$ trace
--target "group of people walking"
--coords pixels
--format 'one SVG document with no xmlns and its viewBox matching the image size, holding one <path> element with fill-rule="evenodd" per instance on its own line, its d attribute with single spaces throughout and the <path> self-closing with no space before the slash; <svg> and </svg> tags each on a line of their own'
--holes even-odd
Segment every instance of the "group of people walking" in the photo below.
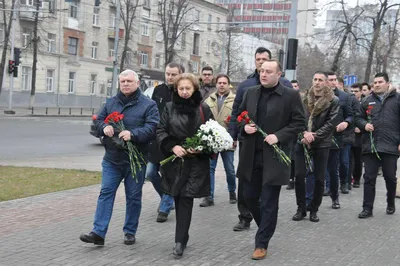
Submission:
<svg viewBox="0 0 400 266">
<path fill-rule="evenodd" d="M 176 218 L 175 241 L 172 254 L 179 259 L 188 245 L 194 198 L 203 198 L 200 207 L 214 206 L 215 169 L 220 154 L 225 168 L 229 203 L 238 205 L 239 220 L 232 230 L 241 231 L 249 229 L 253 218 L 258 227 L 252 259 L 258 260 L 266 257 L 268 246 L 277 225 L 280 192 L 283 185 L 295 188 L 298 209 L 292 220 L 301 221 L 310 210 L 310 221 L 319 222 L 318 211 L 327 185 L 334 209 L 340 208 L 339 197 L 339 181 L 343 192 L 350 188 L 354 177 L 354 188 L 360 185 L 363 160 L 365 166 L 363 210 L 358 217 L 365 218 L 372 216 L 376 177 L 381 165 L 387 188 L 387 214 L 395 213 L 394 199 L 396 191 L 396 164 L 400 149 L 400 111 L 399 94 L 389 88 L 389 79 L 385 73 L 378 73 L 374 80 L 373 93 L 361 99 L 365 88 L 361 85 L 352 85 L 352 95 L 337 87 L 336 73 L 317 71 L 313 77 L 313 86 L 305 93 L 300 93 L 297 80 L 289 81 L 283 77 L 280 62 L 271 58 L 271 51 L 260 46 L 255 53 L 256 71 L 239 85 L 235 94 L 231 89 L 230 77 L 224 74 L 214 76 L 213 69 L 207 66 L 202 69 L 200 81 L 195 75 L 186 72 L 182 65 L 174 63 L 167 64 L 165 71 L 165 83 L 157 86 L 149 99 L 140 92 L 138 75 L 133 70 L 125 70 L 119 74 L 120 90 L 116 96 L 107 100 L 96 121 L 98 132 L 105 136 L 101 191 L 98 199 L 93 228 L 90 233 L 81 235 L 80 239 L 84 242 L 103 245 L 112 213 L 115 196 L 119 184 L 124 180 L 126 199 L 126 217 L 123 230 L 125 235 L 124 243 L 130 245 L 135 243 L 142 203 L 142 188 L 145 178 L 149 179 L 160 197 L 160 202 L 156 222 L 167 222 L 170 211 L 175 208 Z M 233 137 L 233 147 L 216 155 L 184 147 L 185 140 L 195 135 L 200 126 L 210 119 L 217 120 Z M 148 162 L 132 175 L 129 154 L 116 143 L 116 139 L 132 142 Z M 114 111 L 124 114 L 123 120 L 126 130 L 118 132 L 103 120 Z M 291 166 L 282 162 L 272 146 L 276 146 L 292 158 Z M 245 110 L 252 121 L 248 124 L 240 122 L 239 115 Z M 238 146 L 239 155 L 238 169 L 235 175 L 234 154 Z M 161 166 L 161 161 L 174 154 L 176 159 Z M 268 134 L 264 137 L 259 128 Z"/>
</svg>

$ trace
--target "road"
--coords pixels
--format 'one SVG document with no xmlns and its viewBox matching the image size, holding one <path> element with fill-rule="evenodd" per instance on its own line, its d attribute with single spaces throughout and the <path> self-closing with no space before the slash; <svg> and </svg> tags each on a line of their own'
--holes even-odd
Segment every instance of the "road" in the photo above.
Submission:
<svg viewBox="0 0 400 266">
<path fill-rule="evenodd" d="M 0 117 L 0 123 L 2 131 L 2 136 L 0 139 L 0 164 L 5 165 L 27 165 L 36 166 L 49 165 L 59 168 L 82 168 L 77 166 L 82 162 L 84 156 L 89 170 L 100 170 L 100 161 L 104 151 L 98 140 L 89 134 L 91 119 L 86 117 Z M 68 165 L 64 162 L 68 161 Z"/>
</svg>

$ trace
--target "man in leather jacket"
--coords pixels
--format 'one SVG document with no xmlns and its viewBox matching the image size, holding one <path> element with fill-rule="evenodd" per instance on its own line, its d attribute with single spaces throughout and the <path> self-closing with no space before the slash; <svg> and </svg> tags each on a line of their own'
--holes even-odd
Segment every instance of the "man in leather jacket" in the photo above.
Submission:
<svg viewBox="0 0 400 266">
<path fill-rule="evenodd" d="M 317 71 L 313 77 L 313 85 L 309 90 L 303 101 L 306 115 L 308 119 L 305 127 L 306 129 L 301 136 L 296 146 L 295 185 L 296 198 L 298 209 L 292 219 L 296 221 L 302 220 L 306 215 L 306 206 L 305 183 L 306 174 L 309 166 L 306 162 L 305 150 L 307 150 L 312 162 L 313 170 L 315 178 L 314 195 L 310 205 L 310 221 L 318 223 L 319 219 L 317 215 L 318 209 L 322 201 L 324 186 L 325 172 L 328 162 L 329 152 L 331 145 L 331 139 L 337 124 L 339 109 L 339 100 L 334 94 L 331 88 L 327 87 L 327 75 L 321 71 Z"/>
</svg>

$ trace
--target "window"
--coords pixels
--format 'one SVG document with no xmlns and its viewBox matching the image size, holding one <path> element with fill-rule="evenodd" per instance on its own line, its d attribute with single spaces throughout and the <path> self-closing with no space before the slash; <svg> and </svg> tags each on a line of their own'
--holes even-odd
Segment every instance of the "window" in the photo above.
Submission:
<svg viewBox="0 0 400 266">
<path fill-rule="evenodd" d="M 68 93 L 74 93 L 75 89 L 75 80 L 76 72 L 69 72 L 68 88 Z"/>
<path fill-rule="evenodd" d="M 47 51 L 53 53 L 57 52 L 56 51 L 56 35 L 51 33 L 48 33 L 48 47 Z"/>
<path fill-rule="evenodd" d="M 150 18 L 150 11 L 151 10 L 147 9 L 144 8 L 142 12 L 142 16 L 145 18 Z"/>
<path fill-rule="evenodd" d="M 23 28 L 22 39 L 23 44 L 23 48 L 25 48 L 29 46 L 31 42 L 31 35 L 32 31 L 29 29 L 25 28 Z"/>
<path fill-rule="evenodd" d="M 52 70 L 47 70 L 46 79 L 46 91 L 49 92 L 53 92 L 54 90 L 54 72 L 56 71 Z"/>
<path fill-rule="evenodd" d="M 196 61 L 192 61 L 192 69 L 193 73 L 198 73 L 198 62 Z"/>
<path fill-rule="evenodd" d="M 109 55 L 110 59 L 112 59 L 113 61 L 114 55 L 114 49 L 109 49 Z"/>
<path fill-rule="evenodd" d="M 207 53 L 210 53 L 211 51 L 211 41 L 209 40 L 207 40 Z"/>
<path fill-rule="evenodd" d="M 181 34 L 181 46 L 183 50 L 186 46 L 186 33 L 184 32 L 182 33 Z"/>
<path fill-rule="evenodd" d="M 0 45 L 2 45 L 4 41 L 5 35 L 4 24 L 0 24 Z"/>
<path fill-rule="evenodd" d="M 94 7 L 93 14 L 93 19 L 92 24 L 95 26 L 99 26 L 99 13 L 100 9 L 98 7 Z"/>
<path fill-rule="evenodd" d="M 23 65 L 22 70 L 22 75 L 21 90 L 24 90 L 29 91 L 31 87 L 31 68 L 29 67 L 24 67 Z"/>
<path fill-rule="evenodd" d="M 161 57 L 158 53 L 155 57 L 155 67 L 156 69 L 160 69 L 161 65 Z"/>
<path fill-rule="evenodd" d="M 125 63 L 128 65 L 132 65 L 132 55 L 131 51 L 126 51 L 125 56 Z"/>
<path fill-rule="evenodd" d="M 201 14 L 199 10 L 196 10 L 195 13 L 195 21 L 198 21 L 196 22 L 200 21 Z"/>
<path fill-rule="evenodd" d="M 79 1 L 75 1 L 70 3 L 69 17 L 77 19 L 78 17 Z"/>
<path fill-rule="evenodd" d="M 199 51 L 200 39 L 200 35 L 198 33 L 194 33 L 193 48 L 192 54 L 193 53 L 195 55 L 199 55 Z"/>
<path fill-rule="evenodd" d="M 116 26 L 116 15 L 112 13 L 110 15 L 109 27 L 111 28 L 115 28 Z"/>
<path fill-rule="evenodd" d="M 144 36 L 149 36 L 149 32 L 147 31 L 149 31 L 149 27 L 147 23 L 146 24 L 142 24 L 142 33 L 140 33 Z"/>
<path fill-rule="evenodd" d="M 48 5 L 49 14 L 50 13 L 55 13 L 56 9 L 56 4 L 55 0 L 49 0 Z"/>
<path fill-rule="evenodd" d="M 150 10 L 151 2 L 150 0 L 144 0 L 143 5 L 144 8 L 149 8 Z"/>
<path fill-rule="evenodd" d="M 91 74 L 90 81 L 90 93 L 91 95 L 95 95 L 96 93 L 97 76 L 96 74 Z"/>
<path fill-rule="evenodd" d="M 148 66 L 148 54 L 146 53 L 141 53 L 141 57 L 140 58 L 141 60 L 140 65 L 144 66 Z"/>
<path fill-rule="evenodd" d="M 68 40 L 68 54 L 71 55 L 77 55 L 78 40 L 77 38 L 69 37 Z"/>
<path fill-rule="evenodd" d="M 211 30 L 212 28 L 211 24 L 212 22 L 212 16 L 210 13 L 208 16 L 208 29 Z"/>
<path fill-rule="evenodd" d="M 220 27 L 220 23 L 219 25 L 220 21 L 220 18 L 218 17 L 216 18 L 217 22 L 216 27 L 216 31 L 219 31 Z"/>
<path fill-rule="evenodd" d="M 97 59 L 98 43 L 99 42 L 92 42 L 92 49 L 91 58 L 93 59 Z"/>
<path fill-rule="evenodd" d="M 20 0 L 20 4 L 31 6 L 35 6 L 33 5 L 36 4 L 34 0 Z"/>
<path fill-rule="evenodd" d="M 158 14 L 162 14 L 163 8 L 163 6 L 162 1 L 159 0 L 158 3 Z"/>
</svg>

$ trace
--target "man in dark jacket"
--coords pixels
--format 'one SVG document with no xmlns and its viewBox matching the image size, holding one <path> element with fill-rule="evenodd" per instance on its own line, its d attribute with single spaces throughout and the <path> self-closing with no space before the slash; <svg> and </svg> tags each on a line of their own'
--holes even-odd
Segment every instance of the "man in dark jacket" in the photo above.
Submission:
<svg viewBox="0 0 400 266">
<path fill-rule="evenodd" d="M 202 102 L 203 102 L 213 93 L 217 91 L 216 87 L 214 83 L 213 68 L 210 66 L 206 66 L 202 68 L 201 73 L 201 84 L 200 91 L 202 98 Z"/>
<path fill-rule="evenodd" d="M 241 83 L 238 87 L 236 96 L 233 104 L 231 118 L 229 126 L 229 132 L 234 140 L 235 146 L 239 139 L 239 153 L 241 140 L 237 124 L 238 108 L 242 102 L 243 96 L 246 90 L 250 87 L 261 85 L 259 72 L 263 63 L 270 59 L 271 59 L 271 52 L 267 49 L 263 47 L 258 47 L 255 53 L 255 63 L 256 69 L 254 73 L 247 77 L 247 79 Z M 241 231 L 249 229 L 252 218 L 251 214 L 243 198 L 243 193 L 242 186 L 240 178 L 238 181 L 237 204 L 239 212 L 239 222 L 234 226 L 233 231 Z M 292 88 L 291 84 L 286 78 L 280 77 L 279 81 L 281 85 Z"/>
<path fill-rule="evenodd" d="M 146 155 L 149 141 L 155 138 L 157 125 L 159 121 L 159 115 L 155 102 L 142 94 L 138 88 L 140 84 L 137 73 L 131 70 L 125 70 L 119 75 L 120 87 L 120 92 L 114 97 L 108 99 L 99 114 L 96 121 L 96 125 L 99 135 L 104 136 L 104 141 L 105 153 L 102 163 L 102 180 L 101 189 L 97 204 L 94 221 L 94 226 L 91 232 L 80 236 L 81 241 L 98 245 L 104 245 L 104 241 L 112 214 L 115 196 L 120 183 L 124 179 L 124 183 L 126 198 L 126 217 L 123 230 L 125 234 L 124 244 L 130 245 L 135 243 L 135 238 L 142 206 L 142 188 L 145 177 L 145 163 L 141 162 L 141 169 L 136 168 L 136 176 L 132 175 L 129 156 L 126 149 L 123 145 L 116 145 L 119 141 L 132 142 L 143 155 Z M 117 133 L 115 128 L 105 122 L 106 117 L 114 112 L 118 112 L 124 115 L 122 122 L 127 129 Z"/>
<path fill-rule="evenodd" d="M 296 152 L 295 189 L 298 208 L 296 213 L 292 219 L 296 221 L 302 220 L 306 215 L 306 207 L 305 180 L 308 167 L 313 166 L 313 173 L 315 177 L 315 183 L 313 189 L 313 198 L 310 204 L 310 221 L 315 222 L 319 222 L 319 218 L 317 212 L 322 200 L 324 188 L 325 173 L 328 161 L 329 152 L 331 145 L 331 139 L 336 127 L 339 110 L 339 99 L 335 97 L 331 88 L 327 86 L 327 75 L 321 71 L 317 71 L 313 77 L 313 86 L 309 90 L 303 101 L 308 121 L 300 143 L 296 144 Z M 310 158 L 309 165 L 306 164 L 306 157 L 305 150 L 308 151 Z"/>
<path fill-rule="evenodd" d="M 300 96 L 298 92 L 282 85 L 278 82 L 282 72 L 280 64 L 277 60 L 268 60 L 261 66 L 260 75 L 261 86 L 249 88 L 239 108 L 239 112 L 248 111 L 248 116 L 269 136 L 263 137 L 254 124 L 241 125 L 241 134 L 243 134 L 243 142 L 239 157 L 239 163 L 237 173 L 238 178 L 243 180 L 243 192 L 246 203 L 259 228 L 255 240 L 255 249 L 252 258 L 256 260 L 265 258 L 269 242 L 273 235 L 277 224 L 278 209 L 281 186 L 289 184 L 290 167 L 279 159 L 272 146 L 276 143 L 289 157 L 292 148 L 293 140 L 304 128 L 305 118 Z"/>
<path fill-rule="evenodd" d="M 363 211 L 359 214 L 359 218 L 367 218 L 373 216 L 373 207 L 375 196 L 375 187 L 379 166 L 381 165 L 386 185 L 387 193 L 387 203 L 386 214 L 394 214 L 395 210 L 395 200 L 397 180 L 396 176 L 397 162 L 400 153 L 400 96 L 395 89 L 390 89 L 389 80 L 387 73 L 376 73 L 374 80 L 374 91 L 363 100 L 357 120 L 357 125 L 362 132 L 363 148 L 363 158 L 365 166 L 364 181 L 364 188 Z"/>
<path fill-rule="evenodd" d="M 359 128 L 355 126 L 354 129 L 355 135 L 355 139 L 351 149 L 351 166 L 350 177 L 352 176 L 354 180 L 353 185 L 354 188 L 360 188 L 360 181 L 362 173 L 362 134 Z M 351 86 L 351 93 L 354 95 L 357 102 L 355 106 L 353 104 L 353 110 L 356 110 L 355 115 L 357 115 L 359 111 L 360 107 L 360 103 L 362 102 L 362 87 L 360 83 L 356 83 Z M 349 187 L 352 185 L 350 183 Z"/>
<path fill-rule="evenodd" d="M 340 178 L 339 174 L 340 164 L 340 152 L 343 147 L 343 131 L 352 123 L 353 119 L 353 112 L 351 106 L 350 100 L 348 94 L 338 89 L 336 86 L 337 79 L 336 78 L 336 74 L 332 72 L 327 72 L 328 80 L 328 85 L 334 92 L 335 96 L 339 98 L 340 108 L 338 116 L 338 125 L 336 125 L 336 130 L 333 136 L 331 148 L 328 161 L 328 177 L 327 184 L 329 180 L 330 195 L 332 200 L 332 209 L 340 209 L 339 198 L 339 182 Z"/>
<path fill-rule="evenodd" d="M 164 159 L 164 157 L 160 150 L 157 140 L 150 141 L 149 150 L 149 161 L 146 172 L 146 176 L 152 183 L 156 191 L 160 195 L 161 199 L 158 210 L 158 215 L 156 221 L 161 223 L 167 221 L 169 213 L 173 206 L 173 198 L 169 195 L 162 193 L 161 188 L 161 177 L 159 173 L 160 167 L 160 161 Z M 161 117 L 164 110 L 166 103 L 171 102 L 172 98 L 173 89 L 174 83 L 179 74 L 183 73 L 183 69 L 181 65 L 176 63 L 171 63 L 166 66 L 165 73 L 165 83 L 159 85 L 155 88 L 152 97 L 152 101 L 153 99 L 156 103 Z"/>
</svg>

